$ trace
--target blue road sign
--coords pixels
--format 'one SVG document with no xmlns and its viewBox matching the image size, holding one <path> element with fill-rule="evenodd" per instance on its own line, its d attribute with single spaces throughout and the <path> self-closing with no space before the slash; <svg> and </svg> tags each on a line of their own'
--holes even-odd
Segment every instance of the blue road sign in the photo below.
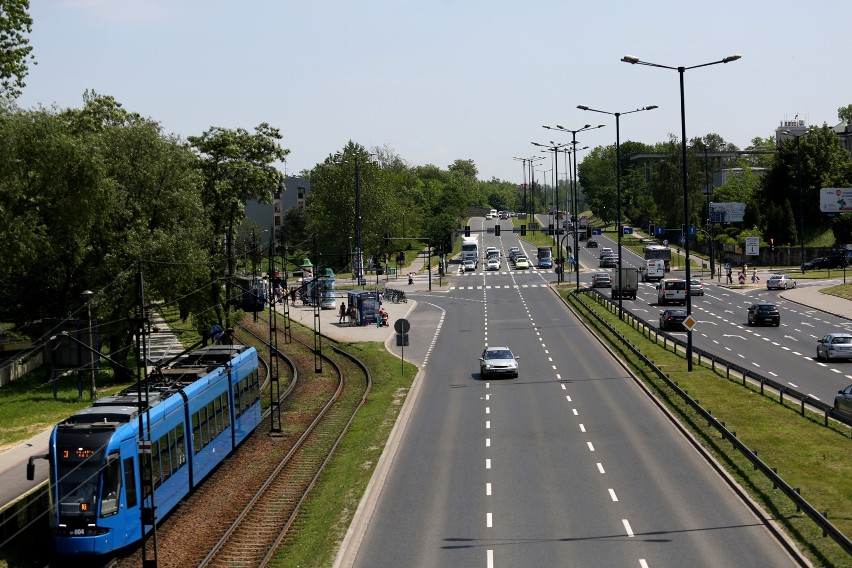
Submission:
<svg viewBox="0 0 852 568">
<path fill-rule="evenodd" d="M 667 232 L 666 231 L 665 227 L 659 226 L 657 226 L 656 229 L 656 235 L 663 235 Z"/>
<path fill-rule="evenodd" d="M 689 234 L 692 235 L 697 235 L 698 233 L 698 227 L 694 226 L 690 226 L 689 229 Z"/>
<path fill-rule="evenodd" d="M 628 235 L 633 234 L 633 229 L 634 228 L 625 226 L 624 228 L 623 226 L 623 233 L 624 235 Z"/>
<path fill-rule="evenodd" d="M 593 227 L 592 230 L 592 235 L 601 235 L 602 233 L 601 229 L 596 227 Z"/>
</svg>

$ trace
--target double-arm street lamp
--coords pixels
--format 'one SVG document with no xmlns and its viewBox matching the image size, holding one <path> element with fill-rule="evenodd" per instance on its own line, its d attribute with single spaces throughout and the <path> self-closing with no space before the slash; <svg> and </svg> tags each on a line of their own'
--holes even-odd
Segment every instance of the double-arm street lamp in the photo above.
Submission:
<svg viewBox="0 0 852 568">
<path fill-rule="evenodd" d="M 560 144 L 550 141 L 549 145 L 536 142 L 532 142 L 533 145 L 548 149 L 554 153 L 554 179 L 558 179 L 558 151 L 567 145 L 567 143 Z M 557 246 L 557 283 L 563 282 L 563 258 L 561 246 Z M 558 204 L 559 200 L 558 185 L 554 187 L 555 193 L 555 200 Z"/>
<path fill-rule="evenodd" d="M 577 164 L 576 155 L 577 147 L 576 134 L 584 131 L 601 128 L 606 126 L 602 124 L 594 126 L 586 123 L 582 128 L 572 130 L 559 125 L 553 127 L 543 124 L 543 128 L 565 132 L 573 134 L 571 143 L 574 160 L 573 169 L 573 181 L 572 186 L 574 216 L 578 215 L 577 206 L 578 202 L 577 189 Z M 578 235 L 575 226 L 574 233 L 574 251 L 575 265 L 574 265 L 576 281 L 576 290 L 579 290 L 579 266 L 578 243 Z"/>
<path fill-rule="evenodd" d="M 716 61 L 687 67 L 683 66 L 675 67 L 642 61 L 635 56 L 625 55 L 621 61 L 635 65 L 636 64 L 678 71 L 680 82 L 681 121 L 682 125 L 682 168 L 684 225 L 687 231 L 689 226 L 688 186 L 687 171 L 687 148 L 685 120 L 684 74 L 686 70 L 736 61 L 742 57 L 738 53 Z M 689 250 L 689 235 L 685 234 L 684 247 L 686 262 L 686 271 L 685 278 L 687 285 L 686 303 L 687 311 L 687 317 L 691 316 L 691 295 L 688 288 L 691 277 Z M 687 326 L 687 345 L 686 354 L 688 371 L 692 371 L 693 364 L 692 357 L 692 330 Z"/>
<path fill-rule="evenodd" d="M 618 280 L 618 300 L 619 317 L 622 317 L 623 311 L 622 301 L 623 287 L 623 279 L 621 275 L 622 259 L 622 233 L 623 235 L 621 208 L 621 170 L 622 168 L 620 158 L 620 116 L 628 114 L 651 110 L 658 108 L 656 104 L 625 112 L 612 112 L 591 108 L 585 105 L 578 105 L 577 108 L 582 110 L 601 113 L 615 116 L 616 122 L 616 162 L 617 184 L 617 240 L 618 258 L 617 262 Z"/>
</svg>

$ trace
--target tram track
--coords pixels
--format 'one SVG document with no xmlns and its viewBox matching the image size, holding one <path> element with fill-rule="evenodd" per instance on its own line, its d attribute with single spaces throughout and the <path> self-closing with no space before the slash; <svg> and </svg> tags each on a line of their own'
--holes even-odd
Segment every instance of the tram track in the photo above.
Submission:
<svg viewBox="0 0 852 568">
<path fill-rule="evenodd" d="M 316 373 L 312 331 L 294 329 L 284 357 L 290 378 L 281 397 L 281 432 L 272 433 L 268 412 L 257 431 L 174 512 L 158 528 L 158 561 L 160 566 L 261 566 L 266 564 L 289 535 L 298 530 L 299 509 L 369 391 L 371 378 L 366 367 L 355 358 L 323 338 L 320 344 L 324 363 L 322 373 Z M 265 336 L 269 323 L 264 321 L 252 322 L 247 319 L 235 329 L 238 341 L 257 346 L 261 358 L 272 356 Z M 119 562 L 120 566 L 139 566 L 142 553 L 138 550 Z M 268 386 L 269 371 L 261 381 Z M 264 388 L 262 396 L 269 397 L 269 391 Z"/>
<path fill-rule="evenodd" d="M 231 526 L 199 565 L 199 567 L 238 566 L 265 566 L 269 562 L 295 522 L 300 508 L 364 400 L 370 385 L 369 371 L 355 358 L 336 348 L 331 348 L 336 356 L 320 355 L 332 368 L 337 377 L 337 388 L 322 409 L 252 498 Z M 294 336 L 294 340 L 308 347 L 304 341 Z"/>
</svg>

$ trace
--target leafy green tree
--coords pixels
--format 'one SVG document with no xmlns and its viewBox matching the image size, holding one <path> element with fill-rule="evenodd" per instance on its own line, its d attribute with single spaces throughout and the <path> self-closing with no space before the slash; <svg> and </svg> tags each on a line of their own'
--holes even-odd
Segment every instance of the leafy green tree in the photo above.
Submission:
<svg viewBox="0 0 852 568">
<path fill-rule="evenodd" d="M 18 97 L 25 86 L 24 80 L 28 73 L 30 63 L 35 64 L 35 60 L 32 54 L 32 48 L 29 44 L 28 34 L 31 33 L 32 19 L 29 13 L 29 0 L 4 0 L 0 5 L 0 96 L 14 99 Z"/>
<path fill-rule="evenodd" d="M 189 137 L 189 142 L 198 155 L 198 164 L 202 177 L 202 204 L 211 229 L 208 241 L 208 249 L 211 262 L 209 269 L 210 280 L 214 280 L 222 271 L 222 260 L 229 278 L 235 274 L 235 240 L 236 230 L 245 215 L 244 203 L 251 198 L 269 204 L 274 189 L 283 181 L 283 174 L 273 165 L 284 159 L 290 151 L 277 143 L 282 137 L 279 130 L 265 123 L 260 123 L 252 133 L 242 129 L 228 129 L 212 127 L 201 135 Z M 216 315 L 219 324 L 230 328 L 230 317 L 229 299 L 233 296 L 231 278 L 226 281 L 224 302 L 220 296 L 220 286 L 210 286 L 211 302 L 217 306 Z M 225 254 L 223 259 L 220 252 L 224 244 Z"/>
<path fill-rule="evenodd" d="M 852 125 L 852 105 L 846 105 L 848 106 L 838 108 L 838 116 L 839 120 L 844 121 L 849 125 Z"/>
</svg>

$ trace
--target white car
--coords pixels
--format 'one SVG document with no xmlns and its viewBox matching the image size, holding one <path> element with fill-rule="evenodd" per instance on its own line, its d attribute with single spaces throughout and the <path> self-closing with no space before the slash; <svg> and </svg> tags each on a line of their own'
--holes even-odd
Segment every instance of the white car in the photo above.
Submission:
<svg viewBox="0 0 852 568">
<path fill-rule="evenodd" d="M 767 279 L 766 284 L 768 290 L 777 289 L 781 289 L 796 288 L 796 281 L 790 277 L 784 274 L 773 274 Z"/>
<path fill-rule="evenodd" d="M 515 356 L 508 347 L 489 347 L 484 350 L 480 359 L 480 374 L 483 379 L 489 375 L 505 375 L 516 378 L 518 377 L 518 357 Z"/>
<path fill-rule="evenodd" d="M 463 266 L 465 271 L 475 271 L 476 269 L 476 264 L 473 260 L 469 260 L 469 259 L 464 261 Z"/>
<path fill-rule="evenodd" d="M 486 263 L 485 270 L 500 270 L 501 266 L 499 259 L 493 257 L 488 259 Z"/>
</svg>

